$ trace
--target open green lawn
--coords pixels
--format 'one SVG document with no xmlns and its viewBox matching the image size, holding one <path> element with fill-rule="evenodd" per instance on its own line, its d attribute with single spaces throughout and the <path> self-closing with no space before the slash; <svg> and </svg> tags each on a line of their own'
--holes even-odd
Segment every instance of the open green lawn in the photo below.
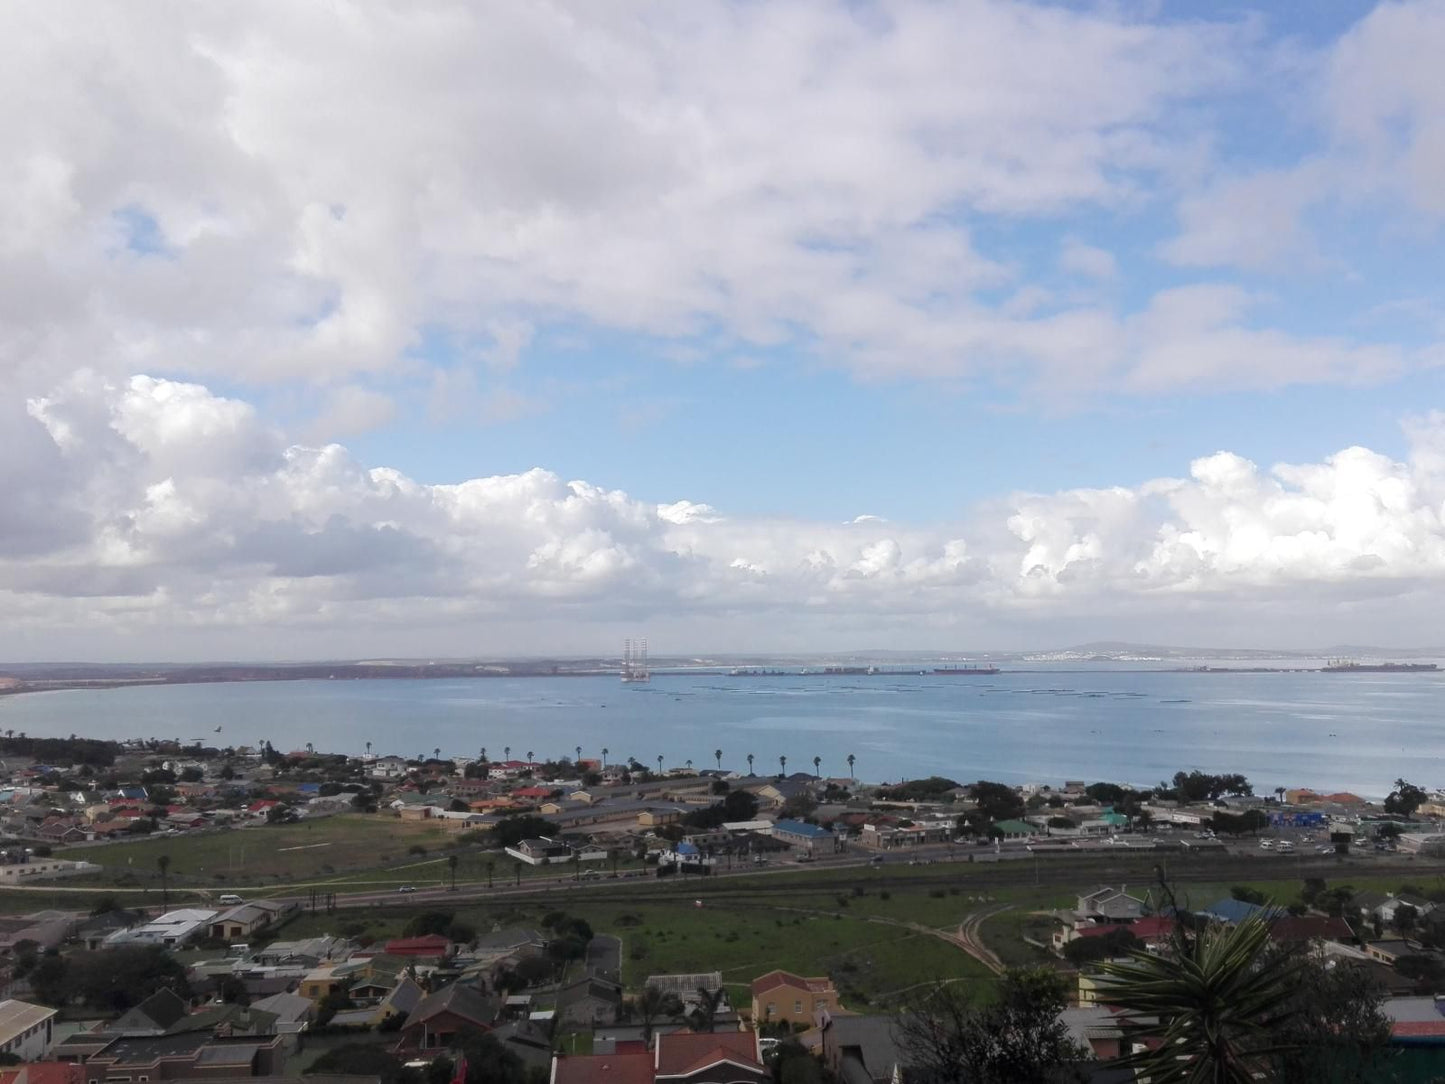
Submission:
<svg viewBox="0 0 1445 1084">
<path fill-rule="evenodd" d="M 102 864 L 111 880 L 128 875 L 145 880 L 157 871 L 157 860 L 163 855 L 170 857 L 170 878 L 175 885 L 232 885 L 258 887 L 279 882 L 320 880 L 341 871 L 371 869 L 416 860 L 407 853 L 411 846 L 425 847 L 429 852 L 445 846 L 452 837 L 436 823 L 405 821 L 382 815 L 346 814 L 287 825 L 261 826 L 174 836 L 157 836 L 70 850 L 64 856 Z"/>
</svg>

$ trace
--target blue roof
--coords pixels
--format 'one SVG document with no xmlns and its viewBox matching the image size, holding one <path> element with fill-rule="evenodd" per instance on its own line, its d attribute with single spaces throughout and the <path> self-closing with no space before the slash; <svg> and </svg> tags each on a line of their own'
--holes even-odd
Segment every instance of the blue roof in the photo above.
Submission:
<svg viewBox="0 0 1445 1084">
<path fill-rule="evenodd" d="M 773 827 L 775 831 L 812 838 L 828 837 L 832 834 L 826 829 L 820 826 L 794 820 L 778 820 Z"/>
<path fill-rule="evenodd" d="M 120 796 L 127 799 L 143 799 L 148 796 L 146 788 L 141 786 L 133 786 L 131 787 L 123 787 L 119 789 Z"/>
<path fill-rule="evenodd" d="M 318 793 L 322 784 L 316 783 L 299 783 L 295 785 L 296 791 L 300 793 Z"/>
<path fill-rule="evenodd" d="M 1213 918 L 1226 923 L 1239 923 L 1257 914 L 1267 914 L 1271 909 L 1231 898 L 1226 898 L 1217 901 L 1208 907 L 1197 910 L 1195 913 Z"/>
<path fill-rule="evenodd" d="M 697 855 L 701 853 L 699 848 L 694 844 L 684 841 L 678 843 L 676 847 L 676 853 L 683 855 Z"/>
</svg>

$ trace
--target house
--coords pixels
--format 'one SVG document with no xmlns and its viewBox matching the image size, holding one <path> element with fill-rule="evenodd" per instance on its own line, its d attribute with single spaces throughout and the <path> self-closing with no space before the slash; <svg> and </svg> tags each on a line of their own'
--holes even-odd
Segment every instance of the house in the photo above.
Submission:
<svg viewBox="0 0 1445 1084">
<path fill-rule="evenodd" d="M 368 767 L 368 775 L 374 779 L 395 779 L 404 776 L 407 771 L 407 763 L 404 758 L 396 756 L 376 757 Z"/>
<path fill-rule="evenodd" d="M 407 1016 L 401 1029 L 402 1047 L 423 1050 L 451 1046 L 459 1037 L 469 1033 L 490 1031 L 498 1014 L 498 1005 L 467 985 L 456 983 L 422 999 Z"/>
<path fill-rule="evenodd" d="M 816 849 L 829 850 L 835 849 L 835 838 L 832 832 L 820 826 L 800 821 L 784 819 L 774 823 L 771 834 L 774 838 L 791 846 L 803 849 L 812 854 Z"/>
<path fill-rule="evenodd" d="M 835 1011 L 840 1007 L 837 992 L 830 979 L 823 977 L 806 978 L 776 969 L 756 979 L 751 983 L 752 1015 L 754 1026 L 760 1026 L 764 1023 L 781 1022 L 811 1026 L 821 1010 Z"/>
<path fill-rule="evenodd" d="M 1075 913 L 1076 918 L 1083 921 L 1106 922 L 1131 922 L 1143 916 L 1146 901 L 1126 894 L 1126 886 L 1116 889 L 1109 886 L 1101 886 L 1090 893 L 1079 896 Z"/>
<path fill-rule="evenodd" d="M 680 820 L 683 814 L 682 810 L 675 808 L 658 808 L 645 809 L 638 813 L 637 820 L 639 827 L 657 827 L 676 822 Z"/>
<path fill-rule="evenodd" d="M 835 1017 L 830 1013 L 822 1012 L 818 1021 L 822 1039 L 821 1045 L 823 1062 L 841 1084 L 892 1084 L 902 1077 L 905 1058 L 893 1016 L 877 1014 Z"/>
<path fill-rule="evenodd" d="M 556 1019 L 564 1027 L 585 1028 L 616 1023 L 623 999 L 621 984 L 592 974 L 563 987 L 557 992 L 555 1004 Z"/>
<path fill-rule="evenodd" d="M 990 827 L 989 836 L 1005 839 L 1023 839 L 1038 834 L 1038 828 L 1023 821 L 1010 819 L 996 822 Z"/>
<path fill-rule="evenodd" d="M 674 1032 L 656 1035 L 653 1065 L 655 1083 L 702 1084 L 771 1084 L 771 1073 L 763 1066 L 756 1033 L 750 1030 L 712 1033 Z"/>
<path fill-rule="evenodd" d="M 1059 1020 L 1068 1030 L 1070 1036 L 1076 1045 L 1088 1048 L 1096 1061 L 1108 1061 L 1119 1057 L 1124 1053 L 1123 1032 L 1119 1016 L 1115 1011 L 1101 1004 L 1092 1003 L 1073 1008 L 1066 1008 L 1059 1015 Z"/>
<path fill-rule="evenodd" d="M 549 1069 L 552 1061 L 552 1043 L 549 1030 L 540 1022 L 524 1019 L 506 1023 L 494 1029 L 491 1034 L 507 1050 L 517 1055 L 528 1069 L 535 1068 L 545 1072 Z"/>
<path fill-rule="evenodd" d="M 298 1034 L 307 1028 L 312 1018 L 315 1008 L 314 1003 L 309 999 L 291 993 L 279 993 L 251 1002 L 250 1009 L 269 1014 L 275 1018 L 271 1029 L 277 1034 Z"/>
<path fill-rule="evenodd" d="M 288 910 L 295 909 L 295 904 L 284 905 L 275 901 L 257 900 L 235 906 L 212 919 L 209 928 L 209 937 L 229 941 L 243 940 L 253 933 L 269 925 Z"/>
<path fill-rule="evenodd" d="M 185 1079 L 208 1079 L 280 1075 L 285 1057 L 282 1035 L 229 1038 L 215 1035 L 208 1031 L 188 1031 L 171 1035 L 144 1037 L 117 1037 L 87 1059 L 84 1066 L 88 1084 L 139 1084 L 142 1080 Z"/>
<path fill-rule="evenodd" d="M 683 1003 L 685 1015 L 700 1006 L 704 997 L 713 998 L 722 995 L 716 1007 L 717 1011 L 715 1017 L 731 1013 L 731 1008 L 727 1002 L 722 974 L 716 971 L 706 973 L 662 974 L 649 976 L 644 983 L 644 987 L 655 987 L 678 998 Z"/>
<path fill-rule="evenodd" d="M 518 927 L 495 929 L 478 937 L 469 954 L 472 959 L 478 963 L 489 965 L 510 956 L 536 955 L 544 951 L 551 940 L 548 935 L 533 929 Z"/>
<path fill-rule="evenodd" d="M 654 1056 L 644 1049 L 639 1051 L 567 1056 L 559 1055 L 553 1058 L 549 1084 L 654 1084 Z"/>
<path fill-rule="evenodd" d="M 186 1016 L 188 1009 L 186 1002 L 169 988 L 162 988 L 105 1025 L 103 1031 L 138 1036 L 164 1034 Z"/>
<path fill-rule="evenodd" d="M 532 866 L 568 861 L 572 855 L 572 849 L 570 845 L 562 841 L 545 837 L 521 840 L 516 845 L 505 848 L 505 853 Z"/>
<path fill-rule="evenodd" d="M 13 1055 L 23 1061 L 35 1061 L 44 1058 L 49 1051 L 53 1040 L 53 1020 L 57 1013 L 55 1009 L 14 999 L 0 1000 L 0 1053 Z"/>
<path fill-rule="evenodd" d="M 329 995 L 348 989 L 349 981 L 346 977 L 337 974 L 335 964 L 326 964 L 309 970 L 302 978 L 296 992 L 300 996 L 318 1004 Z"/>
<path fill-rule="evenodd" d="M 392 956 L 407 957 L 445 958 L 451 955 L 455 948 L 454 944 L 446 936 L 439 934 L 432 934 L 415 937 L 396 939 L 386 942 L 385 953 Z"/>
<path fill-rule="evenodd" d="M 148 923 L 133 928 L 116 930 L 104 939 L 104 945 L 108 947 L 126 944 L 154 944 L 173 948 L 183 945 L 193 938 L 204 935 L 218 911 L 203 909 L 178 909 L 162 915 Z"/>
<path fill-rule="evenodd" d="M 1200 915 L 1230 925 L 1237 924 L 1257 915 L 1267 917 L 1277 912 L 1268 907 L 1249 903 L 1231 898 L 1223 898 L 1195 912 Z"/>
</svg>

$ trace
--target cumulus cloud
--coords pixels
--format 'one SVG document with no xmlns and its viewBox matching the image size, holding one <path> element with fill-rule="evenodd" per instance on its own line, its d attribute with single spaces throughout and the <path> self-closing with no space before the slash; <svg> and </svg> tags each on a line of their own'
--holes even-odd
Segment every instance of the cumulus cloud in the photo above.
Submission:
<svg viewBox="0 0 1445 1084">
<path fill-rule="evenodd" d="M 1048 4 L 706 3 L 403 5 L 355 0 L 321 6 L 266 0 L 240 8 L 7 5 L 0 21 L 0 124 L 12 165 L 0 187 L 0 363 L 31 392 L 84 363 L 117 376 L 141 370 L 343 387 L 381 371 L 411 371 L 438 336 L 483 371 L 523 364 L 540 327 L 593 326 L 702 344 L 723 359 L 785 342 L 867 375 L 1013 374 L 1048 386 L 1062 370 L 1102 388 L 1134 387 L 1121 310 L 996 306 L 994 291 L 1039 298 L 1023 269 L 976 242 L 974 223 L 1026 223 L 1051 232 L 1070 211 L 1130 212 L 1167 188 L 1204 139 L 1178 120 L 1200 97 L 1237 88 L 1266 49 L 1248 23 L 1154 22 Z M 1396 76 L 1341 119 L 1367 143 L 1403 112 L 1421 134 L 1402 155 L 1431 192 L 1430 85 Z M 1434 30 L 1380 16 L 1340 55 L 1338 85 L 1371 75 L 1396 38 Z M 1067 273 L 1107 279 L 1116 267 L 1109 251 L 1068 240 L 1060 261 Z M 381 404 L 354 391 L 321 422 L 343 435 L 381 415 Z M 1194 265 L 1232 258 L 1237 243 L 1213 236 L 1174 244 L 1175 256 Z M 1336 369 L 1286 366 L 1272 383 L 1335 379 Z M 1082 369 L 1072 361 L 1081 327 L 1101 360 Z M 1270 363 L 1285 350 L 1254 363 L 1254 383 L 1270 383 Z M 1227 381 L 1236 370 L 1216 364 L 1209 378 Z"/>
<path fill-rule="evenodd" d="M 1318 463 L 1262 468 L 1226 451 L 1196 459 L 1185 475 L 1122 487 L 1017 495 L 955 525 L 903 525 L 864 515 L 848 523 L 737 517 L 690 498 L 660 505 L 539 470 L 431 486 L 384 467 L 365 467 L 340 445 L 293 445 L 245 404 L 195 385 L 142 376 L 119 382 L 87 373 L 33 400 L 19 433 L 46 470 L 12 480 L 14 501 L 30 508 L 41 491 L 58 513 L 0 558 L 0 591 L 12 616 L 8 636 L 43 640 L 84 624 L 129 632 L 158 624 L 244 634 L 371 629 L 373 651 L 406 642 L 415 626 L 506 627 L 513 650 L 556 620 L 601 631 L 623 616 L 647 625 L 687 620 L 700 640 L 713 623 L 744 620 L 800 635 L 857 628 L 938 633 L 961 613 L 978 629 L 1032 622 L 1035 635 L 1084 613 L 1162 619 L 1183 605 L 1254 610 L 1273 601 L 1293 615 L 1344 597 L 1387 603 L 1445 581 L 1445 423 L 1438 414 L 1413 420 L 1407 428 L 1415 450 L 1406 462 L 1350 447 Z"/>
</svg>

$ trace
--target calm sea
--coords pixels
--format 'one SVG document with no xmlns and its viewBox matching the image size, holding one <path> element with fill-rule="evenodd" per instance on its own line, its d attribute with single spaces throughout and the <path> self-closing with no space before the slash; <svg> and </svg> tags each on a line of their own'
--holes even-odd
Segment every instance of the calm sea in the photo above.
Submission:
<svg viewBox="0 0 1445 1084">
<path fill-rule="evenodd" d="M 609 762 L 632 756 L 647 764 L 715 766 L 714 750 L 721 749 L 724 768 L 746 770 L 749 752 L 759 773 L 776 772 L 783 755 L 789 771 L 812 771 L 817 756 L 824 775 L 848 775 L 847 755 L 856 757 L 856 776 L 878 782 L 939 773 L 962 781 L 1055 782 L 1066 778 L 1152 784 L 1180 770 L 1241 771 L 1261 790 L 1300 785 L 1380 797 L 1400 775 L 1429 788 L 1445 783 L 1445 674 L 1202 673 L 1074 668 L 972 677 L 896 674 L 867 677 L 735 677 L 659 674 L 649 686 L 623 686 L 613 677 L 392 681 L 374 680 L 195 685 L 53 692 L 0 698 L 0 728 L 48 736 L 75 734 L 103 738 L 162 737 L 241 745 L 269 740 L 282 751 L 313 744 L 318 750 L 404 754 L 465 754 L 561 756 L 608 754 Z"/>
</svg>

